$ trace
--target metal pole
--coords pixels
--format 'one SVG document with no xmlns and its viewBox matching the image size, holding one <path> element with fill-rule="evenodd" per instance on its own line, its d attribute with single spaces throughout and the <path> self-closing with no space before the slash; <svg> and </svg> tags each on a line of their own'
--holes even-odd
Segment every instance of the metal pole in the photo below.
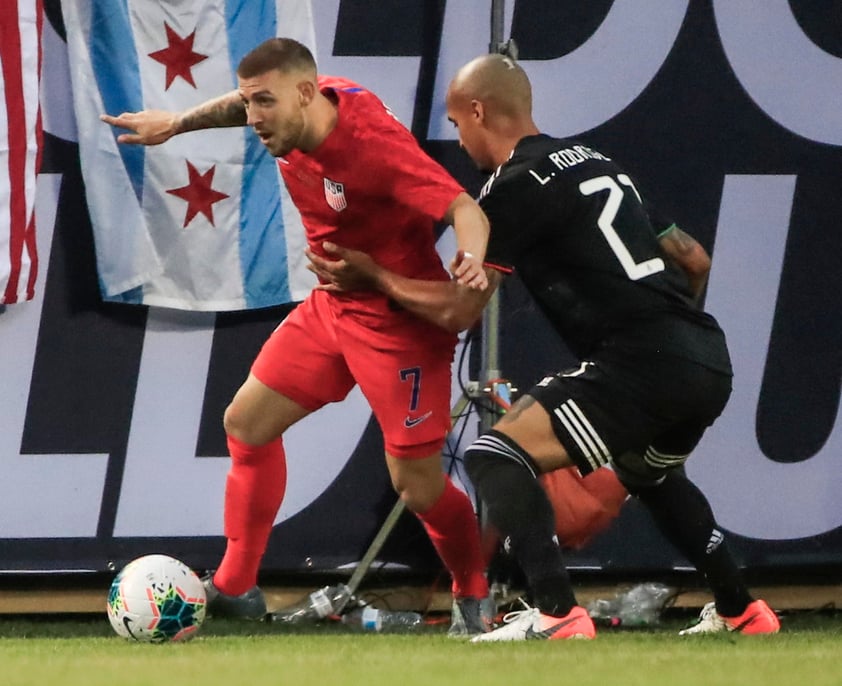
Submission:
<svg viewBox="0 0 842 686">
<path fill-rule="evenodd" d="M 491 32 L 491 41 L 489 45 L 489 53 L 498 53 L 503 43 L 505 11 L 505 0 L 492 0 L 491 7 L 491 24 L 490 28 Z"/>
<path fill-rule="evenodd" d="M 479 394 L 495 392 L 494 382 L 502 377 L 499 364 L 500 289 L 492 295 L 485 309 L 482 324 L 482 338 L 481 373 Z M 489 52 L 507 54 L 511 41 L 504 43 L 505 0 L 492 0 L 491 6 L 490 37 Z M 479 410 L 480 420 L 480 429 L 483 433 L 490 429 L 496 421 L 497 414 L 492 407 L 483 404 Z"/>
<path fill-rule="evenodd" d="M 492 393 L 494 382 L 502 376 L 499 367 L 499 329 L 500 295 L 499 290 L 494 293 L 486 306 L 483 316 L 482 329 L 483 345 L 481 359 L 481 382 L 479 390 L 479 397 Z M 481 432 L 483 433 L 490 429 L 496 421 L 497 413 L 491 403 L 481 403 L 479 411 Z"/>
</svg>

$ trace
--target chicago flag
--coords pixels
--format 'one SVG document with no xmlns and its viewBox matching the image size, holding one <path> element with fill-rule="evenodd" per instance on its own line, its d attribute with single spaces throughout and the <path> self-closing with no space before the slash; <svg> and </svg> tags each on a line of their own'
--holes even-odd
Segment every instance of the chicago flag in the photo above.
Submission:
<svg viewBox="0 0 842 686">
<path fill-rule="evenodd" d="M 34 205 L 35 186 L 41 143 L 41 132 L 39 102 L 40 42 L 43 13 L 41 0 L 1 0 L 0 6 L 0 110 L 0 214 L 0 305 L 33 299 L 37 269 Z"/>
<path fill-rule="evenodd" d="M 295 38 L 316 52 L 310 0 L 65 0 L 62 4 L 66 26 L 74 105 L 78 125 L 81 162 L 94 235 L 99 280 L 103 299 L 189 310 L 222 311 L 264 307 L 302 299 L 314 282 L 302 253 L 305 245 L 300 216 L 286 193 L 274 161 L 250 129 L 239 127 L 192 132 L 174 137 L 163 145 L 147 147 L 117 144 L 118 131 L 99 120 L 99 115 L 151 109 L 181 111 L 236 88 L 236 67 L 243 55 L 264 40 L 277 35 Z"/>
</svg>

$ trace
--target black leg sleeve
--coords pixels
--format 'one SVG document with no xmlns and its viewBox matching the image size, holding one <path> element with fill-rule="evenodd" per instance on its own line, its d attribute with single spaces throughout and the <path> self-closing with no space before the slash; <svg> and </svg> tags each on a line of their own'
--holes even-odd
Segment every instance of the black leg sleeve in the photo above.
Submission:
<svg viewBox="0 0 842 686">
<path fill-rule="evenodd" d="M 752 600 L 741 574 L 728 548 L 722 531 L 718 529 L 708 500 L 695 484 L 679 471 L 669 473 L 660 485 L 635 490 L 635 494 L 647 507 L 660 530 L 675 547 L 703 574 L 713 593 L 719 614 L 732 617 L 740 615 Z"/>
<path fill-rule="evenodd" d="M 532 601 L 543 613 L 564 617 L 576 603 L 569 576 L 565 566 L 554 529 L 554 512 L 545 492 L 536 479 L 538 470 L 530 457 L 513 440 L 501 433 L 493 430 L 476 440 L 465 452 L 465 463 L 468 474 L 486 510 L 488 519 L 504 538 L 504 543 L 525 574 Z"/>
</svg>

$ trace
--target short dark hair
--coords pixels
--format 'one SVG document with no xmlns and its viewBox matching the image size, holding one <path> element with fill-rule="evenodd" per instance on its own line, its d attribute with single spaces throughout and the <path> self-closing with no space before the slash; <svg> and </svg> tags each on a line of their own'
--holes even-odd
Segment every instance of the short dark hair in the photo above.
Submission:
<svg viewBox="0 0 842 686">
<path fill-rule="evenodd" d="M 315 59 L 309 49 L 304 45 L 292 39 L 276 37 L 266 40 L 244 56 L 238 65 L 237 74 L 245 78 L 251 78 L 275 70 L 287 73 L 298 70 L 307 70 L 316 71 Z"/>
</svg>

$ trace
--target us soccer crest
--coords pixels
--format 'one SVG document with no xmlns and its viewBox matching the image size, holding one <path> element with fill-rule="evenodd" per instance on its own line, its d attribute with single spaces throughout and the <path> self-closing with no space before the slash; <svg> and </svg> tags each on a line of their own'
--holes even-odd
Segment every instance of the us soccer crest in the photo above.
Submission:
<svg viewBox="0 0 842 686">
<path fill-rule="evenodd" d="M 339 213 L 347 207 L 347 201 L 344 192 L 344 184 L 333 181 L 325 177 L 324 182 L 325 196 L 329 206 Z"/>
</svg>

